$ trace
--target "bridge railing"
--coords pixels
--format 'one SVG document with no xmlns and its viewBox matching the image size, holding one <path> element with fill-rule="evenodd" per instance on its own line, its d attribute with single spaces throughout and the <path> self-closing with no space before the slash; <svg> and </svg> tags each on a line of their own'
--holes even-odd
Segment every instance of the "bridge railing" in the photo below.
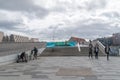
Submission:
<svg viewBox="0 0 120 80">
<path fill-rule="evenodd" d="M 118 56 L 119 54 L 119 47 L 117 46 L 110 46 L 110 55 L 113 56 Z M 106 55 L 105 51 L 105 47 L 100 41 L 97 41 L 93 43 L 96 44 L 96 42 L 99 46 L 99 50 L 100 49 L 102 53 Z"/>
<path fill-rule="evenodd" d="M 105 46 L 99 41 L 93 41 L 93 46 L 95 46 L 95 44 L 98 44 L 100 51 L 105 55 L 106 55 L 105 50 Z"/>
<path fill-rule="evenodd" d="M 99 46 L 99 47 L 103 54 L 107 54 L 105 52 L 105 46 L 99 41 L 97 41 L 97 43 Z"/>
</svg>

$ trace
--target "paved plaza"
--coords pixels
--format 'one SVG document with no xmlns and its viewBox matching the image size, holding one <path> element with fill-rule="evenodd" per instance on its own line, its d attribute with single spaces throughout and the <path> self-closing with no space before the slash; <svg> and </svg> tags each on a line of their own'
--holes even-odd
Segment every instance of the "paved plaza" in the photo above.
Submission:
<svg viewBox="0 0 120 80">
<path fill-rule="evenodd" d="M 27 63 L 14 63 L 7 65 L 1 66 L 0 69 L 0 80 L 120 80 L 120 58 L 118 57 L 110 57 L 110 61 L 108 61 L 107 62 L 106 57 L 99 57 L 99 59 L 98 60 L 94 59 L 89 59 L 88 57 L 80 56 L 82 57 L 78 57 L 70 56 L 72 57 L 65 56 L 67 57 L 62 56 L 64 57 L 39 57 L 37 58 L 39 59 L 30 61 Z"/>
</svg>

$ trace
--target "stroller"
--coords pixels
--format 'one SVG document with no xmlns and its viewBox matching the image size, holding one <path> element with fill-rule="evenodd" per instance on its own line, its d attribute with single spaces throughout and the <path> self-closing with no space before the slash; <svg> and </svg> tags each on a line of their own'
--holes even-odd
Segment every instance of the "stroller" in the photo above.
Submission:
<svg viewBox="0 0 120 80">
<path fill-rule="evenodd" d="M 16 60 L 17 63 L 22 62 L 28 62 L 28 55 L 24 52 L 23 52 L 17 56 L 17 62 Z"/>
</svg>

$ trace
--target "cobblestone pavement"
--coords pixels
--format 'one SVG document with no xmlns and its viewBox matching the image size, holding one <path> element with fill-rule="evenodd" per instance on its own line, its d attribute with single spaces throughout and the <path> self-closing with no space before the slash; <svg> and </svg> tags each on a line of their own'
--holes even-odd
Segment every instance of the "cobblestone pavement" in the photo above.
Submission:
<svg viewBox="0 0 120 80">
<path fill-rule="evenodd" d="M 109 62 L 106 59 L 106 57 L 100 57 L 98 60 L 94 59 L 90 59 L 87 57 L 40 57 L 36 60 L 34 60 L 27 63 L 15 63 L 7 65 L 1 66 L 0 69 L 0 80 L 120 80 L 120 58 L 118 57 L 111 57 Z"/>
</svg>

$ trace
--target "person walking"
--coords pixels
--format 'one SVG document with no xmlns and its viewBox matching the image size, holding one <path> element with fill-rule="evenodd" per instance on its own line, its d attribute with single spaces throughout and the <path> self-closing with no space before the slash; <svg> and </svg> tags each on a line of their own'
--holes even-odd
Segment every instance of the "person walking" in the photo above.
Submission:
<svg viewBox="0 0 120 80">
<path fill-rule="evenodd" d="M 94 48 L 95 58 L 96 59 L 98 59 L 99 47 L 97 43 Z"/>
<path fill-rule="evenodd" d="M 34 58 L 38 59 L 37 58 L 37 56 L 38 50 L 35 46 L 33 50 L 34 52 Z"/>
<path fill-rule="evenodd" d="M 89 59 L 90 57 L 93 58 L 93 53 L 92 55 L 93 49 L 92 41 L 90 39 L 89 48 Z"/>
<path fill-rule="evenodd" d="M 106 47 L 105 45 L 105 52 L 107 55 L 107 60 L 109 60 L 109 59 L 110 47 L 108 44 Z"/>
</svg>

